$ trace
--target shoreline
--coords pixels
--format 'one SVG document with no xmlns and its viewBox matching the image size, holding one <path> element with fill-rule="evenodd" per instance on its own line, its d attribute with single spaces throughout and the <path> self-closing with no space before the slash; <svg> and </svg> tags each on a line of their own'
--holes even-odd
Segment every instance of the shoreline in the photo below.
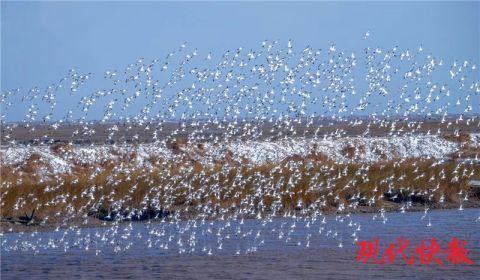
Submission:
<svg viewBox="0 0 480 280">
<path fill-rule="evenodd" d="M 384 201 L 387 207 L 359 206 L 351 211 L 339 211 L 336 209 L 327 209 L 321 213 L 327 216 L 352 214 L 353 215 L 384 213 L 393 213 L 408 212 L 412 213 L 424 211 L 427 207 L 429 211 L 435 211 L 450 210 L 461 207 L 464 209 L 480 209 L 480 199 L 473 198 L 462 204 L 452 203 L 447 202 L 441 203 L 433 203 L 428 205 L 416 203 L 402 210 L 402 206 L 405 206 L 405 203 L 399 203 Z M 83 219 L 75 219 L 73 223 L 66 226 L 59 226 L 55 224 L 49 224 L 41 225 L 37 224 L 31 225 L 17 224 L 13 224 L 3 218 L 0 224 L 0 235 L 37 232 L 46 232 L 55 231 L 56 229 L 63 230 L 73 226 L 83 229 L 88 228 L 103 228 L 115 225 L 117 223 L 121 225 L 129 223 L 161 223 L 162 219 L 127 220 L 107 221 L 89 216 L 87 224 L 82 223 Z M 299 210 L 289 211 L 290 215 L 306 217 L 312 214 L 308 213 L 306 214 Z M 182 217 L 179 222 L 198 220 L 202 220 L 201 218 L 191 219 L 187 217 Z M 240 217 L 249 220 L 256 219 L 255 215 L 246 215 Z M 283 217 L 285 211 L 270 217 L 276 218 Z M 207 218 L 204 220 L 213 221 L 218 221 L 223 219 L 217 218 Z M 13 230 L 3 230 L 7 224 Z M 271 213 L 261 216 L 263 218 Z M 164 219 L 167 221 L 171 221 L 171 219 Z"/>
</svg>

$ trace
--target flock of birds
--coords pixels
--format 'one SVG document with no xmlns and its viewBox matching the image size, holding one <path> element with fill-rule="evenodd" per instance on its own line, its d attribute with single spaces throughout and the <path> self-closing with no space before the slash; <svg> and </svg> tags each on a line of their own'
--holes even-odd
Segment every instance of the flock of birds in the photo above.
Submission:
<svg viewBox="0 0 480 280">
<path fill-rule="evenodd" d="M 467 61 L 456 61 L 445 70 L 442 60 L 430 54 L 424 55 L 424 50 L 420 47 L 416 50 L 402 50 L 396 46 L 391 49 L 364 48 L 362 66 L 357 66 L 359 58 L 356 53 L 340 51 L 334 44 L 324 50 L 308 46 L 297 52 L 289 40 L 285 49 L 278 41 L 269 42 L 264 41 L 259 49 L 245 49 L 228 50 L 217 57 L 210 52 L 202 58 L 198 49 L 189 50 L 184 42 L 177 51 L 169 53 L 163 61 L 156 59 L 149 61 L 142 58 L 122 69 L 105 71 L 103 78 L 92 81 L 92 86 L 101 85 L 100 90 L 87 86 L 93 78 L 91 73 L 82 74 L 72 68 L 65 77 L 43 89 L 35 87 L 27 92 L 17 89 L 2 93 L 2 116 L 5 138 L 9 139 L 8 132 L 12 125 L 5 122 L 23 109 L 27 111 L 20 123 L 27 126 L 33 123 L 48 123 L 54 129 L 64 123 L 77 122 L 83 127 L 74 134 L 92 135 L 96 123 L 120 122 L 142 127 L 150 131 L 154 141 L 166 122 L 174 120 L 180 122 L 180 127 L 171 133 L 175 135 L 193 128 L 193 138 L 197 133 L 202 134 L 205 126 L 212 123 L 227 130 L 223 135 L 226 139 L 242 125 L 246 134 L 252 138 L 261 136 L 258 127 L 265 123 L 272 123 L 277 132 L 293 131 L 292 127 L 296 124 L 312 125 L 314 120 L 325 118 L 348 121 L 353 116 L 372 116 L 382 118 L 405 118 L 419 116 L 443 118 L 453 113 L 460 115 L 478 113 L 478 98 L 480 87 L 476 65 Z M 251 123 L 241 120 L 255 120 L 254 126 L 250 127 Z M 116 130 L 111 128 L 112 137 Z"/>
<path fill-rule="evenodd" d="M 141 177 L 144 182 L 157 183 L 158 179 L 149 178 L 154 167 L 136 166 L 132 158 L 115 167 L 105 183 L 113 185 L 113 192 L 98 196 L 104 186 L 97 185 L 95 179 L 105 171 L 105 165 L 95 165 L 79 196 L 86 201 L 78 207 L 68 192 L 63 192 L 62 171 L 35 180 L 44 187 L 41 194 L 60 193 L 42 204 L 38 192 L 14 196 L 14 211 L 20 213 L 34 204 L 37 212 L 44 207 L 61 203 L 61 209 L 35 222 L 34 213 L 23 218 L 27 226 L 13 235 L 7 234 L 12 218 L 3 217 L 2 251 L 56 249 L 69 250 L 75 248 L 94 250 L 98 254 L 105 250 L 124 251 L 140 244 L 149 248 L 174 250 L 180 254 L 198 252 L 210 255 L 228 248 L 236 254 L 253 253 L 270 241 L 271 236 L 287 244 L 309 247 L 318 235 L 330 236 L 341 248 L 345 242 L 356 242 L 362 226 L 348 213 L 350 205 L 339 204 L 340 214 L 328 215 L 322 210 L 326 200 L 319 200 L 306 207 L 301 199 L 292 211 L 262 205 L 264 196 L 273 197 L 274 202 L 287 192 L 293 193 L 293 186 L 300 181 L 303 173 L 316 169 L 308 189 L 313 192 L 339 183 L 344 190 L 356 182 L 346 181 L 348 168 L 338 170 L 331 165 L 318 169 L 293 162 L 280 162 L 266 175 L 259 171 L 251 172 L 250 178 L 234 177 L 228 186 L 221 186 L 219 177 L 226 177 L 234 168 L 255 167 L 252 162 L 240 159 L 233 164 L 230 154 L 226 154 L 220 170 L 195 174 L 201 185 L 194 187 L 191 175 L 196 165 L 184 167 L 186 147 L 194 145 L 195 156 L 202 156 L 204 145 L 215 147 L 227 143 L 249 141 L 295 141 L 306 138 L 335 139 L 344 137 L 348 128 L 361 127 L 360 137 L 369 137 L 369 127 L 376 125 L 386 128 L 386 137 L 396 138 L 398 133 L 413 135 L 420 133 L 421 119 L 433 119 L 447 128 L 459 123 L 479 128 L 480 83 L 477 66 L 469 61 L 456 61 L 450 66 L 444 66 L 443 60 L 425 52 L 422 47 L 414 49 L 367 47 L 360 53 L 342 51 L 334 44 L 323 50 L 308 46 L 298 50 L 290 39 L 286 44 L 278 41 L 265 41 L 257 48 L 228 50 L 223 53 L 204 53 L 183 43 L 163 59 L 149 60 L 142 58 L 120 70 L 109 70 L 100 76 L 71 69 L 65 77 L 45 88 L 35 87 L 26 92 L 20 89 L 11 90 L 1 94 L 2 116 L 2 166 L 8 153 L 20 146 L 32 151 L 45 144 L 53 144 L 63 128 L 75 127 L 66 137 L 70 139 L 90 139 L 103 132 L 102 145 L 112 145 L 125 155 L 146 139 L 154 149 L 175 149 L 174 156 L 169 157 L 169 167 L 177 165 L 183 170 L 172 176 L 167 171 L 159 173 L 161 185 L 153 185 L 139 205 L 155 205 L 154 214 L 141 223 L 133 221 L 143 215 L 147 208 L 125 209 L 139 185 L 134 182 L 120 199 L 114 187 L 129 183 L 138 170 L 151 168 Z M 459 162 L 452 177 L 459 179 L 479 176 L 478 159 L 476 164 Z M 20 175 L 17 180 L 2 181 L 1 208 L 7 205 L 6 199 L 25 183 Z M 240 205 L 221 206 L 220 195 L 225 187 L 238 189 L 230 199 L 242 195 Z M 89 228 L 91 208 L 106 202 L 110 204 L 100 222 Z M 20 127 L 38 138 L 26 144 L 20 144 L 16 132 Z M 281 174 L 284 168 L 290 168 L 293 175 L 276 185 L 269 176 Z M 215 205 L 208 201 L 192 206 L 190 197 L 202 202 L 202 196 L 213 195 L 218 197 Z M 41 226 L 50 225 L 49 220 L 58 220 L 63 221 L 53 226 L 54 233 L 45 236 Z M 367 163 L 360 166 L 355 175 L 364 180 L 371 166 Z M 10 165 L 13 174 L 26 174 L 25 164 Z M 180 188 L 189 198 L 182 205 L 176 202 Z M 383 208 L 372 217 L 386 223 L 387 217 Z M 256 186 L 251 193 L 242 193 L 251 178 Z M 439 128 L 423 134 L 439 136 L 444 132 Z M 385 182 L 394 187 L 397 178 L 385 178 Z M 434 166 L 443 164 L 445 159 L 435 159 Z M 355 194 L 352 203 L 358 203 L 361 194 Z M 20 119 L 13 121 L 24 108 L 25 113 Z M 59 151 L 68 159 L 69 149 Z M 326 173 L 332 178 L 320 182 Z M 461 190 L 459 195 L 468 199 L 468 195 Z M 42 161 L 33 157 L 30 151 L 29 160 Z M 334 128 L 324 133 L 320 128 Z M 412 176 L 425 177 L 415 171 Z M 446 177 L 443 170 L 437 177 Z M 295 231 L 302 228 L 300 237 Z M 461 136 L 457 129 L 453 135 Z M 429 209 L 425 205 L 425 217 Z M 33 230 L 24 230 L 33 225 Z"/>
</svg>

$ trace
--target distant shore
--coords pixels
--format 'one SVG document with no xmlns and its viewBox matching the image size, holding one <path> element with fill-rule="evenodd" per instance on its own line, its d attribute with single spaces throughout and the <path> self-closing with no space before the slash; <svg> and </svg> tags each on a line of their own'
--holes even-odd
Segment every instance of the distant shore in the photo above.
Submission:
<svg viewBox="0 0 480 280">
<path fill-rule="evenodd" d="M 367 136 L 371 137 L 396 136 L 416 134 L 431 134 L 439 132 L 443 134 L 452 134 L 457 131 L 461 133 L 479 133 L 480 115 L 466 115 L 463 121 L 458 121 L 458 115 L 447 116 L 442 122 L 442 118 L 410 117 L 407 122 L 404 117 L 378 118 L 361 117 L 347 118 L 342 120 L 327 118 L 316 118 L 312 119 L 300 118 L 301 123 L 293 122 L 286 126 L 284 121 L 274 120 L 259 120 L 249 119 L 235 120 L 237 129 L 233 130 L 227 129 L 229 121 L 221 121 L 214 123 L 204 120 L 196 120 L 196 125 L 192 126 L 193 120 L 184 120 L 185 128 L 183 128 L 180 121 L 151 121 L 139 123 L 122 121 L 114 122 L 57 122 L 54 129 L 51 123 L 1 123 L 1 145 L 10 145 L 13 140 L 17 144 L 31 145 L 46 144 L 52 144 L 60 142 L 70 142 L 77 145 L 132 144 L 152 143 L 158 141 L 168 141 L 169 139 L 187 137 L 191 135 L 210 141 L 217 137 L 221 139 L 229 138 L 238 140 L 275 141 L 285 137 L 294 138 L 299 136 L 308 138 L 319 137 L 344 137 Z M 256 135 L 246 134 L 251 126 L 256 126 Z M 475 121 L 466 122 L 470 118 Z M 394 126 L 396 131 L 391 131 Z M 88 133 L 95 130 L 94 134 Z"/>
</svg>

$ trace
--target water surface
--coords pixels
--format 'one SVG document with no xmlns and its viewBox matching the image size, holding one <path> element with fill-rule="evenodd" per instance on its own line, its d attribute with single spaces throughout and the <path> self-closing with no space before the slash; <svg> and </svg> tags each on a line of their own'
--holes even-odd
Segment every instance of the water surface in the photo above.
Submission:
<svg viewBox="0 0 480 280">
<path fill-rule="evenodd" d="M 68 279 L 112 278 L 203 279 L 211 278 L 234 279 L 317 279 L 321 278 L 356 279 L 414 278 L 419 279 L 478 279 L 480 275 L 480 209 L 467 209 L 462 211 L 456 210 L 440 210 L 425 212 L 370 214 L 357 214 L 349 216 L 318 216 L 314 219 L 298 217 L 280 217 L 269 220 L 260 219 L 227 221 L 184 222 L 175 224 L 153 222 L 149 223 L 125 223 L 113 228 L 87 228 L 65 232 L 42 232 L 35 234 L 8 233 L 2 236 L 1 279 L 51 278 Z M 410 240 L 409 250 L 413 250 L 423 240 L 429 241 L 434 236 L 443 248 L 454 237 L 468 242 L 469 256 L 476 264 L 454 266 L 450 264 L 420 266 L 417 258 L 415 266 L 409 267 L 399 256 L 393 264 L 362 264 L 355 262 L 358 247 L 354 241 L 379 239 L 381 253 L 385 250 L 389 242 L 395 242 L 398 237 Z"/>
</svg>

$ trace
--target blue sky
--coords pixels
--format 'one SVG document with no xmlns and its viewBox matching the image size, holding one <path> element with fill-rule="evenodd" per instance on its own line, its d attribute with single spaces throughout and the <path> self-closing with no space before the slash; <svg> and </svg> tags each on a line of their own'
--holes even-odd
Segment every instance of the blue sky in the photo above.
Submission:
<svg viewBox="0 0 480 280">
<path fill-rule="evenodd" d="M 343 50 L 362 52 L 366 43 L 363 37 L 366 31 L 370 31 L 369 46 L 390 48 L 396 45 L 414 49 L 421 45 L 426 52 L 442 58 L 449 66 L 454 60 L 480 62 L 480 2 L 300 2 L 133 2 L 1 2 L 1 93 L 16 88 L 26 91 L 35 86 L 44 87 L 59 80 L 73 67 L 80 72 L 101 76 L 108 69 L 121 69 L 140 58 L 153 59 L 163 59 L 168 52 L 176 49 L 185 40 L 201 52 L 221 53 L 226 50 L 240 47 L 255 48 L 265 39 L 286 41 L 291 38 L 298 47 L 309 45 L 320 48 L 326 48 L 333 43 Z M 24 109 L 8 111 L 7 119 L 21 119 Z"/>
</svg>

